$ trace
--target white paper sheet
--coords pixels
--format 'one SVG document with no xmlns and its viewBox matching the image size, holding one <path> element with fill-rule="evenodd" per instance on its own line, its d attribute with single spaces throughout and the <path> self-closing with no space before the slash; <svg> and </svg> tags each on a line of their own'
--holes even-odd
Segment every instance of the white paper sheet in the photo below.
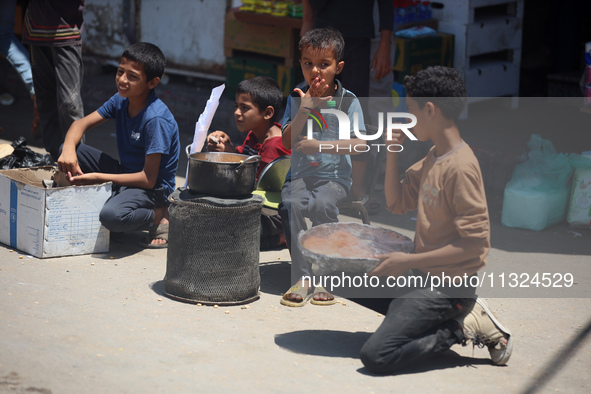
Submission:
<svg viewBox="0 0 591 394">
<path fill-rule="evenodd" d="M 219 100 L 225 88 L 225 84 L 218 86 L 213 89 L 203 112 L 196 123 L 194 137 L 190 150 L 190 153 L 200 152 L 205 142 L 209 128 L 219 104 Z M 186 188 L 188 184 L 188 176 L 189 162 L 187 162 L 187 166 L 184 187 Z"/>
</svg>

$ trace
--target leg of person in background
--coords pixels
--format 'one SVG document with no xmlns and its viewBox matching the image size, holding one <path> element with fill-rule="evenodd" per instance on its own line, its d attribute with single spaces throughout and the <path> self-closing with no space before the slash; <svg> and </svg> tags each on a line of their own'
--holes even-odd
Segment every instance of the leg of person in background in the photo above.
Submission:
<svg viewBox="0 0 591 394">
<path fill-rule="evenodd" d="M 354 93 L 359 99 L 363 109 L 364 115 L 369 113 L 368 103 L 370 78 L 371 63 L 370 52 L 370 38 L 345 38 L 345 66 L 341 74 L 337 76 L 341 81 L 344 88 Z M 367 167 L 367 161 L 366 154 L 352 156 L 352 174 L 353 184 L 350 195 L 352 199 L 356 200 L 364 196 L 366 192 L 364 181 Z"/>
<path fill-rule="evenodd" d="M 280 216 L 278 215 L 268 216 L 263 214 L 261 217 L 260 251 L 266 251 L 284 247 L 286 245 L 286 241 Z"/>
<path fill-rule="evenodd" d="M 350 198 L 354 201 L 361 200 L 365 195 L 368 192 L 366 179 L 367 167 L 368 161 L 370 157 L 370 152 L 360 154 L 351 156 L 352 168 L 352 180 L 353 180 L 350 192 Z M 376 168 L 371 170 L 377 170 Z"/>
<path fill-rule="evenodd" d="M 30 49 L 32 70 L 36 95 L 37 106 L 39 113 L 39 132 L 42 136 L 45 148 L 49 153 L 49 148 L 52 144 L 53 135 L 59 130 L 59 124 L 57 106 L 56 83 L 55 67 L 51 48 L 47 47 L 31 45 Z"/>
<path fill-rule="evenodd" d="M 34 110 L 32 126 L 32 132 L 35 132 L 39 122 L 39 116 L 36 106 L 35 93 L 30 61 L 28 52 L 14 34 L 16 1 L 6 0 L 0 1 L 0 52 L 11 64 L 15 69 L 25 85 L 26 88 L 34 103 Z"/>
<path fill-rule="evenodd" d="M 371 109 L 369 116 L 365 118 L 366 123 L 377 126 L 379 121 L 377 117 L 379 112 L 385 113 L 392 112 L 396 112 L 392 100 L 392 88 L 394 81 L 394 75 L 391 69 L 389 73 L 379 80 L 375 78 L 376 74 L 375 70 L 370 72 L 369 83 L 369 95 L 370 99 L 368 105 Z M 370 64 L 378 50 L 381 39 L 379 30 L 371 41 L 371 45 Z M 395 52 L 394 41 L 392 37 L 390 48 L 390 64 L 394 63 Z M 376 27 L 379 22 L 377 19 L 377 9 L 373 19 Z"/>
<path fill-rule="evenodd" d="M 73 122 L 84 117 L 84 112 L 81 94 L 81 89 L 84 69 L 82 58 L 82 45 L 72 45 L 74 46 L 54 47 L 52 48 L 56 74 L 57 89 L 56 93 L 59 124 L 59 131 L 56 135 L 58 141 L 53 140 L 49 151 L 53 156 L 57 149 L 63 142 L 67 132 Z M 54 160 L 57 160 L 57 156 L 54 156 Z"/>
<path fill-rule="evenodd" d="M 67 131 L 74 120 L 82 118 L 84 114 L 80 92 L 83 70 L 81 51 L 81 46 L 47 47 L 32 45 L 31 50 L 31 58 L 37 102 L 40 118 L 40 127 L 43 137 L 43 141 L 45 148 L 56 161 L 59 155 L 59 148 L 63 142 Z"/>
<path fill-rule="evenodd" d="M 370 38 L 345 38 L 345 52 L 344 56 L 345 64 L 343 70 L 337 77 L 342 83 L 344 88 L 352 92 L 358 97 L 363 98 L 369 96 L 370 57 Z M 363 111 L 366 112 L 366 107 Z"/>
</svg>

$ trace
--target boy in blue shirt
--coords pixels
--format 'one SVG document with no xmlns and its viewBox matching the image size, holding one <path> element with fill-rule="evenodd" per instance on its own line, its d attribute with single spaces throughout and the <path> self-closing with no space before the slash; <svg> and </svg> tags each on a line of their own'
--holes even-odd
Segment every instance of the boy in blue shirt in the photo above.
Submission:
<svg viewBox="0 0 591 394">
<path fill-rule="evenodd" d="M 166 247 L 168 239 L 168 197 L 174 190 L 180 147 L 178 126 L 167 106 L 155 96 L 154 88 L 159 84 L 165 68 L 165 57 L 156 45 L 140 42 L 132 45 L 123 52 L 116 75 L 117 93 L 98 110 L 74 122 L 67 133 L 58 162 L 59 170 L 66 173 L 71 184 L 76 185 L 98 184 L 110 181 L 114 184 L 113 193 L 100 212 L 100 222 L 112 232 L 149 231 L 149 238 L 143 242 L 145 247 L 157 248 Z M 92 147 L 80 143 L 84 133 L 111 118 L 115 118 L 118 150 L 121 162 Z"/>
<path fill-rule="evenodd" d="M 345 89 L 335 77 L 341 72 L 344 66 L 344 41 L 341 33 L 332 28 L 312 29 L 302 37 L 299 43 L 301 65 L 304 78 L 308 85 L 303 89 L 296 88 L 288 100 L 283 122 L 282 135 L 284 148 L 292 149 L 291 169 L 282 190 L 279 210 L 292 260 L 291 266 L 292 278 L 295 283 L 282 297 L 281 304 L 294 307 L 303 306 L 308 300 L 315 305 L 330 305 L 336 302 L 333 296 L 322 287 L 312 288 L 310 283 L 303 283 L 302 277 L 312 277 L 309 263 L 304 258 L 295 241 L 299 232 L 307 229 L 304 217 L 308 217 L 314 225 L 325 223 L 337 222 L 339 212 L 337 204 L 347 197 L 352 183 L 351 175 L 352 171 L 350 155 L 363 152 L 366 145 L 365 141 L 353 135 L 354 114 L 358 114 L 358 124 L 361 132 L 365 131 L 362 109 L 359 101 L 353 93 Z M 317 112 L 327 108 L 327 101 L 334 101 L 334 109 L 344 112 L 349 118 L 351 129 L 349 133 L 350 139 L 339 139 L 339 130 L 333 126 L 320 128 L 315 125 L 313 131 L 319 138 L 307 138 L 306 122 L 311 112 Z"/>
</svg>

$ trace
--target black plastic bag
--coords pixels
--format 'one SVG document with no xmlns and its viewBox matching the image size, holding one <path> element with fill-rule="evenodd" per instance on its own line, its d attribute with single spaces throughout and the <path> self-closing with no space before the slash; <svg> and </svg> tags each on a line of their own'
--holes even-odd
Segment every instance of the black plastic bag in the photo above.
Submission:
<svg viewBox="0 0 591 394">
<path fill-rule="evenodd" d="M 5 170 L 11 169 L 35 167 L 48 165 L 52 166 L 55 164 L 52 158 L 49 154 L 40 154 L 33 151 L 25 145 L 27 145 L 26 138 L 22 136 L 11 144 L 15 151 L 10 155 L 0 159 L 0 169 Z"/>
</svg>

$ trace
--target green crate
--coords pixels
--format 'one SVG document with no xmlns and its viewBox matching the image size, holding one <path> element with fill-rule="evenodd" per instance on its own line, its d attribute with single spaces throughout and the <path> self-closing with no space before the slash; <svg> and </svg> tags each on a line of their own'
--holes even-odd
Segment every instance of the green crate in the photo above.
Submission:
<svg viewBox="0 0 591 394">
<path fill-rule="evenodd" d="M 414 74 L 423 69 L 429 66 L 438 65 L 453 67 L 454 49 L 454 35 L 443 33 L 437 33 L 433 35 L 409 38 L 395 37 L 395 62 L 393 69 L 395 72 L 397 82 L 401 82 L 404 76 Z"/>
<path fill-rule="evenodd" d="M 256 76 L 267 76 L 273 78 L 278 84 L 282 92 L 284 97 L 288 97 L 298 83 L 303 80 L 301 67 L 289 67 L 284 65 L 283 62 L 264 59 L 253 57 L 237 57 L 227 58 L 226 67 L 226 87 L 225 91 L 229 97 L 234 97 L 236 88 L 242 80 L 249 79 Z"/>
</svg>

